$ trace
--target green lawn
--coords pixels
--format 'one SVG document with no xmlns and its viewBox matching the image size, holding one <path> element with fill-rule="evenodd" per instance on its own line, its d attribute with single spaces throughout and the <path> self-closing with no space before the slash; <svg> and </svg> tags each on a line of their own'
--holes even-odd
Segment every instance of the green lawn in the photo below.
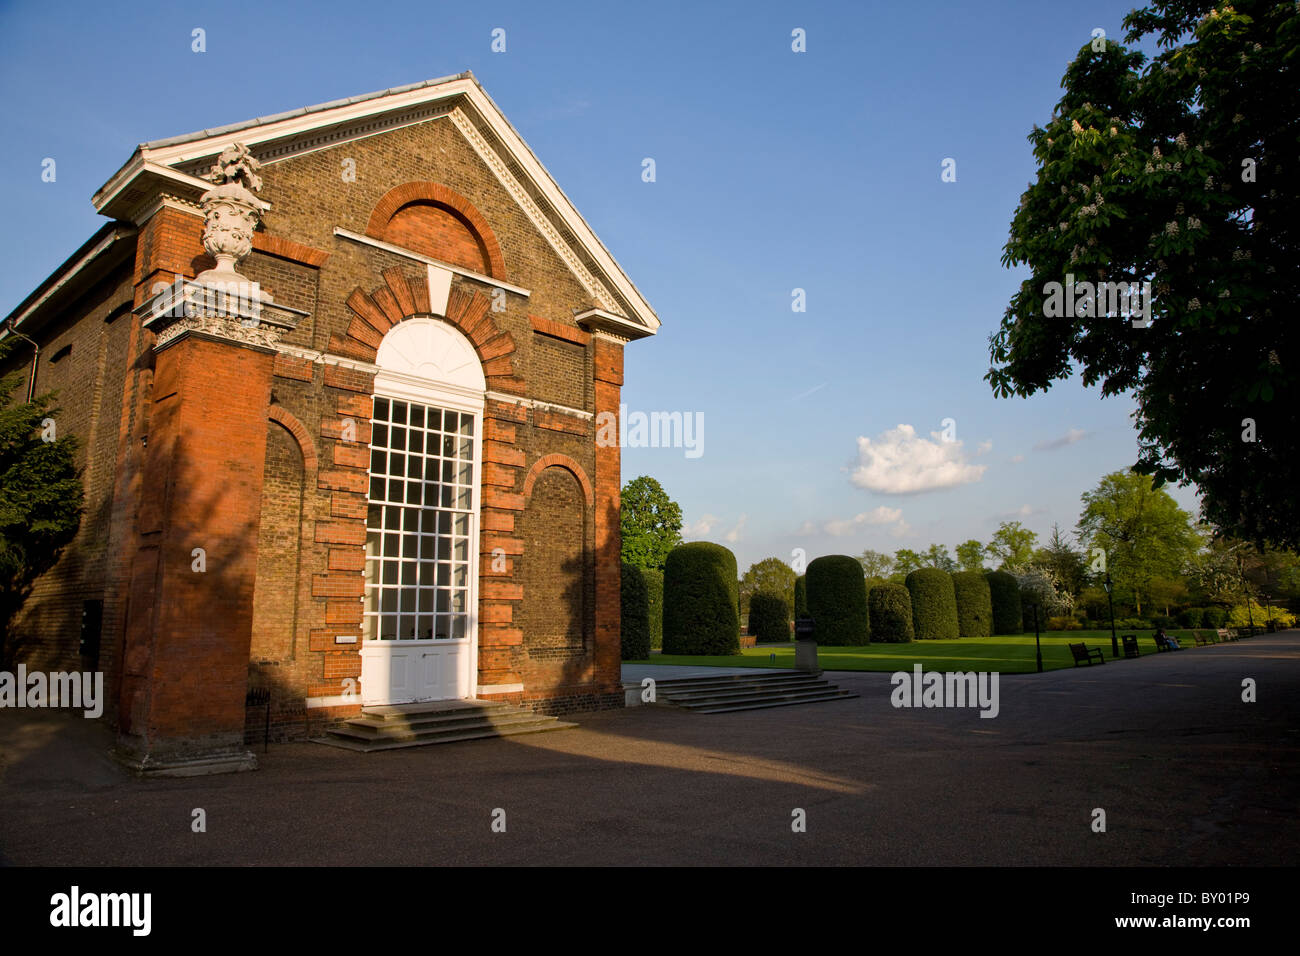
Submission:
<svg viewBox="0 0 1300 956">
<path fill-rule="evenodd" d="M 818 660 L 823 670 L 886 671 L 910 670 L 914 663 L 920 663 L 925 670 L 956 671 L 997 671 L 1003 673 L 1035 672 L 1035 637 L 1026 635 L 950 640 L 922 640 L 904 644 L 873 644 L 851 647 L 818 646 Z M 671 665 L 730 666 L 794 668 L 794 643 L 744 648 L 739 656 L 690 656 L 654 654 L 645 663 Z M 1074 666 L 1067 644 L 1083 641 L 1089 649 L 1100 648 L 1110 663 L 1111 636 L 1110 631 L 1086 631 L 1052 632 L 1041 637 L 1044 670 Z M 1157 653 L 1153 639 L 1154 631 L 1136 631 L 1141 655 Z M 1168 632 L 1193 653 L 1197 650 L 1190 630 L 1173 629 Z M 1121 643 L 1119 661 L 1124 661 Z"/>
</svg>

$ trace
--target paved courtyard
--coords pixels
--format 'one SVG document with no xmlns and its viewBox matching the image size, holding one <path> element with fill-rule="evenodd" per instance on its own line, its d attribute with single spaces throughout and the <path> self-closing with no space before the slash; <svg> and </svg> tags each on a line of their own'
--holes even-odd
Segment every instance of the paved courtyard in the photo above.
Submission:
<svg viewBox="0 0 1300 956">
<path fill-rule="evenodd" d="M 1294 863 L 1299 849 L 1300 631 L 1039 675 L 1002 677 L 999 716 L 981 720 L 976 709 L 894 709 L 889 674 L 828 672 L 827 677 L 861 696 L 833 703 L 706 716 L 659 706 L 581 716 L 578 730 L 363 755 L 307 743 L 273 745 L 255 774 L 139 781 L 119 770 L 106 756 L 110 735 L 100 723 L 61 713 L 0 710 L 0 853 L 7 864 L 871 864 L 1269 865 Z M 1258 684 L 1258 703 L 1242 703 L 1241 683 L 1248 676 Z M 191 832 L 192 810 L 206 811 L 206 833 Z M 806 833 L 791 832 L 793 809 L 806 812 Z M 1106 833 L 1091 831 L 1094 807 L 1106 812 Z M 505 810 L 505 833 L 491 830 L 496 808 Z"/>
</svg>

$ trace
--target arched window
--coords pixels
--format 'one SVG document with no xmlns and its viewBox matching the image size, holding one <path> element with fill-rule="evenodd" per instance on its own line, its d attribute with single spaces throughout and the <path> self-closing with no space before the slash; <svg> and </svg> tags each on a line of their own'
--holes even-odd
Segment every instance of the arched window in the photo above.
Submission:
<svg viewBox="0 0 1300 956">
<path fill-rule="evenodd" d="M 477 603 L 481 433 L 485 381 L 479 359 L 470 342 L 448 323 L 432 318 L 411 318 L 390 329 L 378 349 L 372 429 L 364 602 L 363 703 L 395 703 L 474 696 L 477 662 Z"/>
</svg>

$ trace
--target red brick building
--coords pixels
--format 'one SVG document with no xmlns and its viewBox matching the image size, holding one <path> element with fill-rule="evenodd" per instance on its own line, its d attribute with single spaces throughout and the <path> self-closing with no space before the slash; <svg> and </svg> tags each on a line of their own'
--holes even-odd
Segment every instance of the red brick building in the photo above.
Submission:
<svg viewBox="0 0 1300 956">
<path fill-rule="evenodd" d="M 619 448 L 596 445 L 596 415 L 619 410 L 624 343 L 656 332 L 654 311 L 470 73 L 142 145 L 93 197 L 108 223 L 9 316 L 4 334 L 22 333 L 39 343 L 36 392 L 59 390 L 59 433 L 78 435 L 88 503 L 78 536 L 54 569 L 39 581 L 10 638 L 18 658 L 30 668 L 103 670 L 122 756 L 142 769 L 245 766 L 246 691 L 270 689 L 274 723 L 289 733 L 358 713 L 363 704 L 468 698 L 510 701 L 550 714 L 619 705 Z M 216 299 L 203 288 L 221 277 L 245 280 L 252 297 Z M 18 342 L 9 365 L 31 360 L 32 348 Z"/>
</svg>

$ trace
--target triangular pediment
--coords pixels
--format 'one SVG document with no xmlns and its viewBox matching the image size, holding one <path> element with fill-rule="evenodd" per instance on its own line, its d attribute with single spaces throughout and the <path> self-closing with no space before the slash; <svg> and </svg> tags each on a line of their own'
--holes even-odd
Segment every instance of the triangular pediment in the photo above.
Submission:
<svg viewBox="0 0 1300 956">
<path fill-rule="evenodd" d="M 447 77 L 141 144 L 128 163 L 97 192 L 93 200 L 100 213 L 124 220 L 138 219 L 140 211 L 157 202 L 160 192 L 193 203 L 211 184 L 202 178 L 221 151 L 234 142 L 244 143 L 266 165 L 318 149 L 443 117 L 453 124 L 604 312 L 631 338 L 654 333 L 660 324 L 656 314 L 574 206 L 470 72 Z"/>
</svg>

